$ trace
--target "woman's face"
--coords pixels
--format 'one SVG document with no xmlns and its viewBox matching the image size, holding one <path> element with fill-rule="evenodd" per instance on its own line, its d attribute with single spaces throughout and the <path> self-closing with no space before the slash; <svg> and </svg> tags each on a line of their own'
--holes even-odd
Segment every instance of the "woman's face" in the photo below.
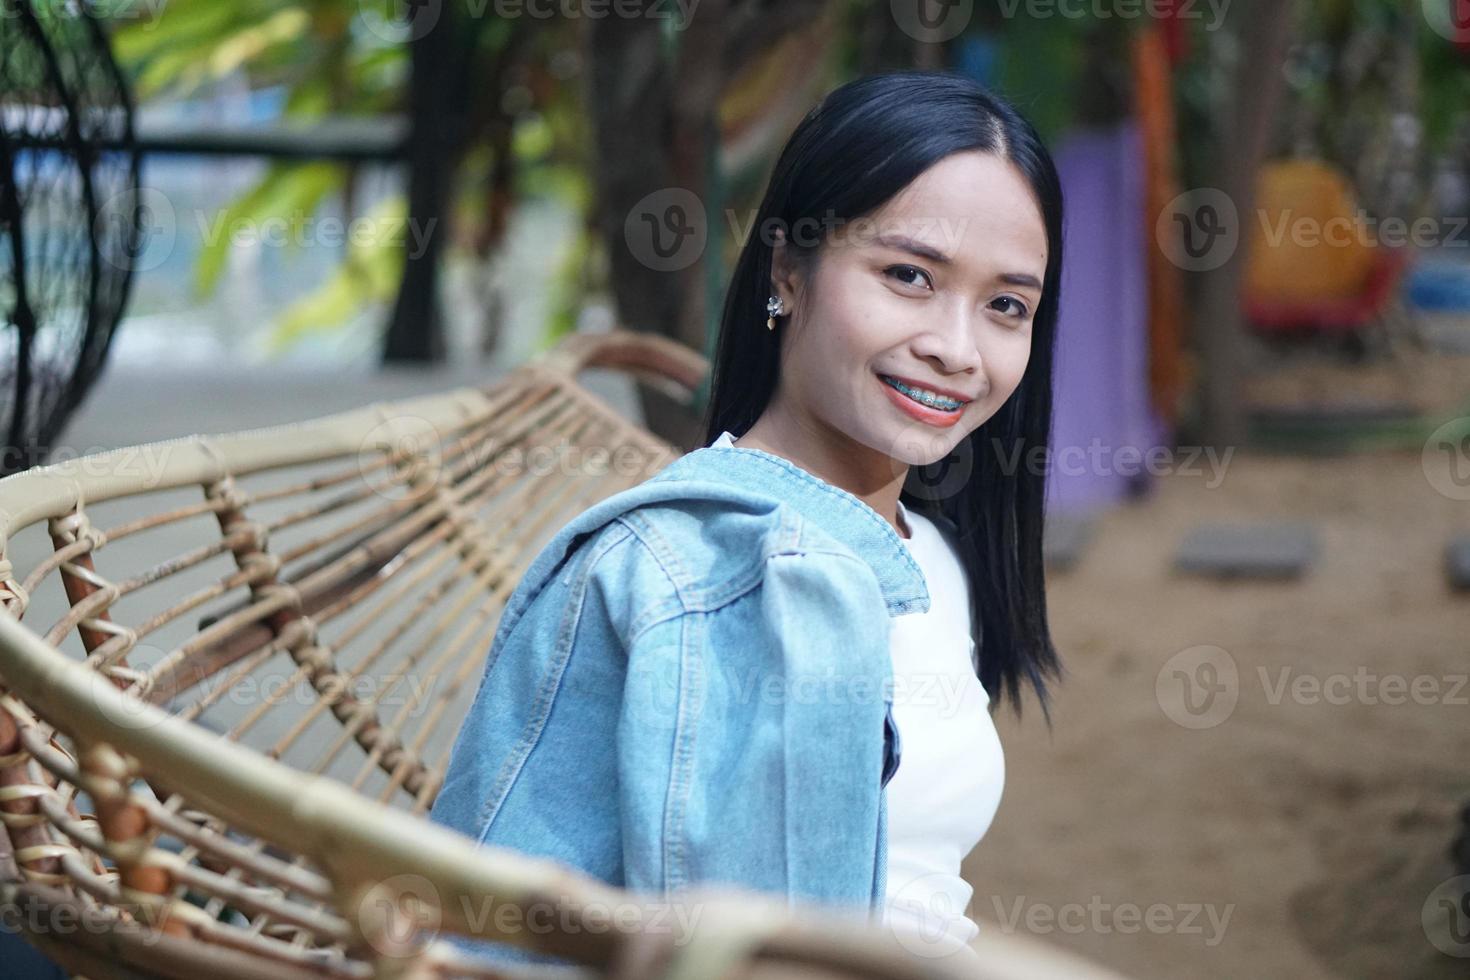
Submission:
<svg viewBox="0 0 1470 980">
<path fill-rule="evenodd" d="M 778 248 L 775 292 L 797 316 L 784 329 L 779 401 L 803 429 L 867 446 L 899 464 L 926 465 L 942 459 L 1001 407 L 1019 385 L 1029 360 L 1032 328 L 1048 257 L 1044 220 L 1025 179 L 1012 164 L 984 151 L 951 154 L 927 170 L 871 218 L 813 230 L 794 227 L 789 234 L 825 236 L 809 280 L 791 272 Z M 919 405 L 884 378 L 957 397 L 964 404 Z"/>
</svg>

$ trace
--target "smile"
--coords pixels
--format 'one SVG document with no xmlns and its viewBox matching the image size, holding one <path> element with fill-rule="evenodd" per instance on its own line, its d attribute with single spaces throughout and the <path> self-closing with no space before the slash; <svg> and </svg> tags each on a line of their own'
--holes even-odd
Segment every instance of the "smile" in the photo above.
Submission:
<svg viewBox="0 0 1470 980">
<path fill-rule="evenodd" d="M 935 410 L 945 412 L 958 412 L 965 403 L 957 400 L 918 388 L 909 386 L 885 375 L 879 375 L 880 379 L 886 384 L 912 400 Z"/>
</svg>

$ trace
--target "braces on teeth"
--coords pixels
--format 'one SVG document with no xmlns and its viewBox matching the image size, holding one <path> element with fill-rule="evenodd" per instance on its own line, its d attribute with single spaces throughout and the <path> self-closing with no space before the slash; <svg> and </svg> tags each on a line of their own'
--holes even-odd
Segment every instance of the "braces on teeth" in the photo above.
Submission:
<svg viewBox="0 0 1470 980">
<path fill-rule="evenodd" d="M 888 384 L 907 396 L 933 408 L 944 410 L 954 410 L 960 407 L 963 403 L 946 397 L 928 394 L 885 376 L 883 380 Z"/>
</svg>

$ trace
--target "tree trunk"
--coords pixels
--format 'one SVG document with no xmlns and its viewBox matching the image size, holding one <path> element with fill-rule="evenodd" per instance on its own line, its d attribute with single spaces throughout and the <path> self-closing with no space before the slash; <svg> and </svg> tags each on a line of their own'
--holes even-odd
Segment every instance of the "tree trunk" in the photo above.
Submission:
<svg viewBox="0 0 1470 980">
<path fill-rule="evenodd" d="M 664 55 L 660 18 L 644 16 L 612 17 L 588 20 L 586 35 L 588 102 L 594 130 L 596 218 L 599 234 L 608 251 L 611 286 L 620 326 L 670 337 L 702 351 L 704 334 L 700 271 L 714 242 L 707 236 L 705 254 L 684 269 L 658 269 L 634 252 L 626 232 L 629 216 L 651 194 L 682 187 L 704 202 L 704 129 L 719 93 L 719 49 L 705 50 L 706 41 L 719 30 L 720 4 L 704 0 L 696 17 L 680 32 L 678 65 L 685 75 L 677 80 Z M 641 386 L 639 392 L 646 428 L 680 448 L 691 449 L 699 428 L 693 414 L 657 390 Z M 721 227 L 713 215 L 691 215 L 708 236 Z M 690 60 L 701 56 L 711 62 L 695 70 Z"/>
<path fill-rule="evenodd" d="M 1236 5 L 1236 50 L 1240 52 L 1226 106 L 1222 134 L 1212 173 L 1205 176 L 1205 185 L 1219 188 L 1237 206 L 1239 241 L 1230 259 L 1218 268 L 1202 275 L 1198 281 L 1196 327 L 1201 356 L 1201 417 L 1203 441 L 1218 448 L 1239 445 L 1247 434 L 1241 387 L 1244 378 L 1245 322 L 1240 300 L 1255 205 L 1255 178 L 1266 154 L 1283 84 L 1282 67 L 1291 32 L 1292 4 L 1281 0 L 1251 0 Z"/>
<path fill-rule="evenodd" d="M 472 48 L 472 26 L 459 21 L 456 3 L 441 6 L 438 22 L 410 42 L 408 189 L 407 217 L 424 237 L 421 249 L 406 249 L 404 272 L 386 334 L 382 362 L 440 362 L 446 358 L 444 327 L 437 300 L 438 273 L 448 234 L 447 207 L 457 160 L 465 138 L 466 108 L 471 97 L 466 84 Z M 405 242 L 413 242 L 416 236 L 407 233 Z"/>
<path fill-rule="evenodd" d="M 736 5 L 727 0 L 700 0 L 697 14 L 677 31 L 672 66 L 665 55 L 659 18 L 646 16 L 611 17 L 591 20 L 586 24 L 587 102 L 594 130 L 597 231 L 608 252 L 613 296 L 621 326 L 669 337 L 697 350 L 705 350 L 708 328 L 716 320 L 706 302 L 719 302 L 706 287 L 713 273 L 722 273 L 722 254 L 729 228 L 711 187 L 710 160 L 717 157 L 719 134 L 716 110 L 727 79 L 786 34 L 821 17 L 825 0 L 752 0 Z M 657 198 L 651 215 L 633 215 L 642 201 L 657 191 L 692 193 L 705 237 L 703 252 L 679 268 L 661 269 L 639 257 L 629 243 L 630 215 L 657 224 L 668 216 Z M 699 445 L 704 429 L 695 413 L 656 390 L 642 386 L 639 393 L 645 425 L 654 433 L 686 451 Z M 670 5 L 647 0 L 641 6 L 666 11 Z"/>
</svg>

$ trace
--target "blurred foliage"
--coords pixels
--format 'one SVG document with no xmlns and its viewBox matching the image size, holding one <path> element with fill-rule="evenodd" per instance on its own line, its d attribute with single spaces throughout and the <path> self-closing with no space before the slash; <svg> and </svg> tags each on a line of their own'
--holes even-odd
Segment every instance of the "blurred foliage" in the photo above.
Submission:
<svg viewBox="0 0 1470 980">
<path fill-rule="evenodd" d="M 228 204 L 219 217 L 221 233 L 205 238 L 195 273 L 195 292 L 204 297 L 213 292 L 223 271 L 233 244 L 231 228 L 261 228 L 266 220 L 279 217 L 289 222 L 288 247 L 300 247 L 301 227 L 327 194 L 342 187 L 344 168 L 330 163 L 273 163 L 258 184 Z"/>
<path fill-rule="evenodd" d="M 541 111 L 520 119 L 514 129 L 513 147 L 516 160 L 515 199 L 538 198 L 555 200 L 583 219 L 583 227 L 556 262 L 556 269 L 548 288 L 548 320 L 537 349 L 546 349 L 574 328 L 586 297 L 602 287 L 595 258 L 601 255 L 600 241 L 590 220 L 595 201 L 590 169 L 590 132 L 577 84 L 561 83 L 547 86 Z M 556 66 L 559 58 L 569 57 L 575 41 L 563 38 L 569 49 L 549 56 L 548 67 Z"/>
<path fill-rule="evenodd" d="M 1470 108 L 1470 58 L 1429 24 L 1436 8 L 1422 0 L 1300 0 L 1299 37 L 1286 66 L 1297 116 L 1294 142 L 1308 147 L 1348 171 L 1357 170 L 1362 157 L 1394 139 L 1407 143 L 1409 160 L 1396 165 L 1409 168 L 1420 183 L 1428 179 L 1428 161 L 1449 149 Z M 1419 124 L 1406 134 L 1394 131 L 1406 116 Z M 1443 13 L 1448 16 L 1450 0 L 1443 0 Z"/>
<path fill-rule="evenodd" d="M 1078 110 L 1089 45 L 1096 43 L 1099 34 L 1116 39 L 1115 21 L 1078 20 L 1069 18 L 1014 18 L 1004 26 L 1004 42 L 997 67 L 999 87 L 1031 121 L 1045 141 L 1052 141 L 1073 125 Z M 1125 56 L 1117 63 L 1126 68 Z"/>
<path fill-rule="evenodd" d="M 374 116 L 404 110 L 410 66 L 406 30 L 392 21 L 392 4 L 348 0 L 171 0 L 160 8 L 139 0 L 113 23 L 113 45 L 121 66 L 132 76 L 138 101 L 194 97 L 228 76 L 242 75 L 252 88 L 284 87 L 284 117 L 298 122 L 332 116 Z M 492 174 L 505 164 L 515 176 L 510 196 L 551 195 L 578 211 L 590 204 L 590 186 L 582 160 L 585 134 L 575 86 L 561 83 L 575 71 L 574 32 L 565 25 L 543 31 L 536 42 L 545 57 L 529 59 L 528 76 L 483 97 L 471 123 L 486 129 L 501 106 L 515 110 L 510 161 L 497 161 L 487 132 L 475 131 L 467 148 L 452 210 L 455 240 L 482 257 L 494 250 L 505 227 L 504 214 L 492 219 Z M 404 262 L 403 235 L 373 234 L 368 244 L 347 246 L 342 264 L 316 289 L 284 310 L 270 341 L 277 348 L 311 330 L 335 326 L 394 297 Z M 285 161 L 272 163 L 258 182 L 224 205 L 219 218 L 222 229 L 259 227 L 266 221 L 289 221 L 296 243 L 298 226 L 333 196 L 342 201 L 345 221 L 352 221 L 352 192 L 356 167 L 350 164 Z M 205 242 L 195 270 L 194 287 L 201 298 L 212 294 L 226 269 L 233 236 L 221 233 Z M 477 16 L 468 22 L 483 66 L 504 52 L 512 33 L 506 20 Z M 405 213 L 406 201 L 401 197 L 381 203 L 366 219 L 375 230 Z M 555 317 L 564 321 L 579 304 L 573 290 L 558 292 Z"/>
<path fill-rule="evenodd" d="M 331 112 L 373 113 L 394 107 L 399 99 L 407 65 L 405 47 L 381 31 L 368 30 L 357 13 L 360 5 L 350 0 L 174 0 L 156 8 L 156 16 L 139 0 L 130 16 L 114 21 L 113 42 L 116 55 L 134 79 L 139 102 L 163 96 L 187 97 L 237 70 L 245 70 L 252 85 L 285 84 L 289 89 L 288 113 L 308 118 Z"/>
<path fill-rule="evenodd" d="M 365 217 L 373 233 L 365 242 L 349 235 L 346 259 L 316 291 L 291 306 L 267 338 L 268 351 L 275 355 L 287 349 L 305 334 L 313 330 L 334 327 L 361 305 L 362 296 L 391 297 L 401 276 L 402 242 L 410 241 L 406 203 L 401 195 L 380 201 Z"/>
<path fill-rule="evenodd" d="M 1456 116 L 1470 106 L 1470 60 L 1430 25 L 1429 18 L 1435 14 L 1432 0 L 1302 0 L 1304 13 L 1301 18 L 1303 43 L 1311 48 L 1302 96 L 1313 103 L 1328 126 L 1342 119 L 1344 114 L 1382 108 L 1386 92 L 1394 83 L 1385 54 L 1395 39 L 1411 35 L 1415 39 L 1418 97 L 1415 110 L 1424 127 L 1425 144 L 1432 153 L 1440 149 L 1451 135 Z M 1439 8 L 1447 19 L 1451 0 L 1441 0 Z"/>
<path fill-rule="evenodd" d="M 451 213 L 452 258 L 493 256 L 516 200 L 550 197 L 582 219 L 584 225 L 564 254 L 547 258 L 555 269 L 545 343 L 571 329 L 588 293 L 605 288 L 605 250 L 593 224 L 589 124 L 582 99 L 579 19 L 550 18 L 520 32 L 503 18 L 468 17 L 481 69 L 469 91 L 445 95 L 469 100 L 470 138 L 458 172 Z M 165 7 L 136 0 L 130 15 L 115 20 L 114 41 L 119 60 L 134 77 L 140 101 L 196 95 L 226 77 L 244 77 L 252 87 L 283 86 L 286 116 L 296 120 L 403 112 L 409 71 L 407 37 L 391 19 L 394 0 L 169 0 Z M 1396 85 L 1394 43 L 1407 30 L 1416 31 L 1418 107 L 1426 153 L 1443 145 L 1470 100 L 1470 69 L 1463 55 L 1424 22 L 1420 0 L 1291 0 L 1299 5 L 1300 39 L 1287 66 L 1292 107 L 1277 143 L 1286 147 L 1295 113 L 1307 113 L 1325 155 L 1346 167 L 1357 145 L 1389 125 Z M 968 36 L 955 40 L 950 55 L 977 38 L 984 42 L 996 87 L 1017 104 L 1049 142 L 1073 127 L 1112 124 L 1130 112 L 1129 38 L 1148 18 L 1098 17 L 1005 17 L 997 5 L 976 5 Z M 1218 142 L 1223 108 L 1230 100 L 1232 30 L 1207 31 L 1198 16 L 1188 22 L 1191 52 L 1176 74 L 1182 178 L 1189 185 Z M 346 251 L 341 269 L 284 313 L 274 336 L 279 342 L 347 320 L 368 306 L 392 300 L 402 268 L 403 251 L 392 236 L 379 235 L 369 245 Z M 270 166 L 257 184 L 223 206 L 223 227 L 283 218 L 295 222 L 337 197 L 350 221 L 355 167 L 333 163 L 281 163 Z M 839 29 L 834 63 L 811 68 L 844 76 L 914 62 L 914 44 L 893 29 L 888 4 L 874 0 L 831 0 Z M 213 291 L 228 263 L 230 235 L 207 242 L 193 279 L 200 295 Z M 717 177 L 728 204 L 758 199 L 766 173 L 762 166 Z M 744 90 L 727 93 L 726 105 L 773 99 L 756 78 L 743 78 Z M 401 199 L 378 208 L 385 221 L 404 213 Z M 681 40 L 668 19 L 664 45 L 671 52 Z"/>
<path fill-rule="evenodd" d="M 373 115 L 398 108 L 407 74 L 407 48 L 382 31 L 365 30 L 357 4 L 348 0 L 171 0 L 153 17 L 139 16 L 117 21 L 112 40 L 120 64 L 134 78 L 138 100 L 194 97 L 227 76 L 243 73 L 252 87 L 284 86 L 286 92 L 284 116 L 304 121 L 331 115 Z M 367 252 L 349 244 L 343 265 L 318 288 L 289 306 L 278 323 L 272 344 L 299 335 L 311 324 L 328 326 L 343 322 L 363 307 L 393 298 L 404 255 L 388 236 L 375 236 Z M 290 222 L 292 243 L 299 241 L 299 226 L 330 196 L 348 196 L 353 168 L 347 165 L 315 162 L 274 162 L 256 184 L 225 205 L 220 216 L 223 229 L 262 227 L 267 220 Z M 213 293 L 227 264 L 234 241 L 229 233 L 206 239 L 194 273 L 195 293 L 202 298 Z"/>
</svg>

